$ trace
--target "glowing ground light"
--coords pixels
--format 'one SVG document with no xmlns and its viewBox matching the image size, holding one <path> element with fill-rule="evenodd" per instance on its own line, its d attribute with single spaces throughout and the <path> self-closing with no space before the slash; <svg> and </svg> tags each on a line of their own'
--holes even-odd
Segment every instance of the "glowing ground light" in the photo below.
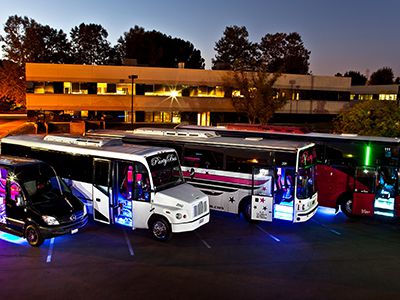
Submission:
<svg viewBox="0 0 400 300">
<path fill-rule="evenodd" d="M 333 216 L 337 214 L 338 212 L 335 208 L 323 207 L 319 206 L 318 208 L 318 212 L 324 215 Z"/>
<path fill-rule="evenodd" d="M 0 232 L 0 239 L 5 241 L 8 242 L 16 244 L 22 244 L 27 243 L 25 239 L 21 237 L 16 236 L 8 233 Z"/>
</svg>

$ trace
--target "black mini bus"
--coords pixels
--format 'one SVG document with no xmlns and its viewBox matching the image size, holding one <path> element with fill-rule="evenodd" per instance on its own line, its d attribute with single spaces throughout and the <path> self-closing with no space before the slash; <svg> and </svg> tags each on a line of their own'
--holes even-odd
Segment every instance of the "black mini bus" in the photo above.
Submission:
<svg viewBox="0 0 400 300">
<path fill-rule="evenodd" d="M 51 166 L 41 161 L 32 159 L 20 158 L 4 155 L 0 157 L 0 230 L 9 233 L 26 238 L 29 244 L 34 247 L 40 246 L 45 239 L 69 233 L 72 234 L 76 232 L 86 224 L 88 219 L 85 207 L 78 198 L 75 197 L 65 183 L 57 175 Z"/>
</svg>

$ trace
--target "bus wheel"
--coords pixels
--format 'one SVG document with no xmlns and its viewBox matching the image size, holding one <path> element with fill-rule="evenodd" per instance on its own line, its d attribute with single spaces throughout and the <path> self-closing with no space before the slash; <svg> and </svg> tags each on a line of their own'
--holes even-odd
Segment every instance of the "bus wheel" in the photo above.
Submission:
<svg viewBox="0 0 400 300">
<path fill-rule="evenodd" d="M 247 198 L 243 200 L 242 199 L 241 206 L 241 213 L 246 221 L 250 222 L 254 222 L 251 217 L 251 198 Z"/>
<path fill-rule="evenodd" d="M 352 212 L 353 200 L 352 198 L 349 198 L 345 200 L 341 203 L 341 209 L 344 214 L 348 217 L 352 217 L 353 216 Z"/>
<path fill-rule="evenodd" d="M 38 247 L 43 244 L 44 240 L 40 232 L 36 226 L 34 225 L 28 225 L 25 230 L 25 236 L 29 244 L 34 247 Z"/>
<path fill-rule="evenodd" d="M 172 234 L 171 229 L 171 227 L 168 221 L 162 218 L 156 218 L 151 222 L 150 229 L 152 234 L 155 239 L 159 241 L 165 241 L 169 240 Z"/>
</svg>

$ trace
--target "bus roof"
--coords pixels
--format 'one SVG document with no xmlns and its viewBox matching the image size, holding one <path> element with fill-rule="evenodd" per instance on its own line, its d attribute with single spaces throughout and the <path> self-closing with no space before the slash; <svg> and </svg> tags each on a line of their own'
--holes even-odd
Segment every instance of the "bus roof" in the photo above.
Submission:
<svg viewBox="0 0 400 300">
<path fill-rule="evenodd" d="M 12 156 L 6 155 L 1 155 L 0 158 L 0 166 L 9 167 L 14 167 L 18 165 L 28 165 L 30 164 L 45 163 L 41 161 L 36 159 L 26 158 Z"/>
<path fill-rule="evenodd" d="M 1 144 L 5 143 L 26 146 L 35 147 L 45 149 L 72 153 L 86 155 L 95 155 L 100 157 L 125 159 L 129 160 L 135 157 L 148 157 L 163 152 L 176 151 L 170 148 L 149 146 L 128 144 L 117 143 L 108 138 L 103 137 L 87 138 L 80 136 L 78 137 L 70 135 L 50 135 L 46 136 L 40 135 L 28 135 L 21 135 L 9 136 L 1 139 Z"/>
<path fill-rule="evenodd" d="M 203 131 L 211 131 L 224 136 L 251 136 L 259 137 L 266 136 L 279 139 L 287 137 L 296 140 L 309 141 L 311 142 L 328 140 L 331 141 L 348 141 L 373 142 L 391 144 L 400 144 L 400 139 L 396 137 L 397 138 L 374 136 L 365 136 L 354 134 L 339 134 L 325 133 L 311 132 L 303 131 L 305 132 L 282 130 L 275 128 L 272 130 L 265 129 L 262 127 L 253 126 L 249 127 L 245 124 L 243 126 L 239 126 L 239 124 L 235 124 L 235 126 L 218 126 L 214 127 L 187 125 L 180 125 L 178 129 L 185 129 Z"/>
<path fill-rule="evenodd" d="M 176 129 L 154 128 L 140 128 L 133 131 L 111 130 L 97 130 L 89 132 L 89 135 L 100 136 L 119 137 L 128 142 L 132 139 L 141 138 L 156 140 L 162 140 L 188 143 L 193 144 L 211 145 L 217 147 L 227 147 L 242 148 L 261 149 L 288 152 L 295 152 L 303 148 L 311 147 L 315 144 L 309 142 L 297 141 L 278 140 L 247 137 L 248 138 L 232 137 L 223 137 L 211 132 L 205 134 L 201 131 Z"/>
</svg>

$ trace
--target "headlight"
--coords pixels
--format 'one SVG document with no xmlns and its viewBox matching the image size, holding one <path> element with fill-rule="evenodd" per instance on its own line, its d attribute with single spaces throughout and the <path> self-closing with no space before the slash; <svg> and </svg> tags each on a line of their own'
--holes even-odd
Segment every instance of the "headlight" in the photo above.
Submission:
<svg viewBox="0 0 400 300">
<path fill-rule="evenodd" d="M 42 215 L 42 219 L 49 225 L 59 225 L 59 223 L 55 217 L 51 216 L 44 215 L 43 217 Z"/>
<path fill-rule="evenodd" d="M 187 216 L 186 213 L 182 212 L 184 213 L 177 212 L 175 216 L 177 220 L 179 220 L 183 218 L 184 219 L 186 219 Z"/>
</svg>

